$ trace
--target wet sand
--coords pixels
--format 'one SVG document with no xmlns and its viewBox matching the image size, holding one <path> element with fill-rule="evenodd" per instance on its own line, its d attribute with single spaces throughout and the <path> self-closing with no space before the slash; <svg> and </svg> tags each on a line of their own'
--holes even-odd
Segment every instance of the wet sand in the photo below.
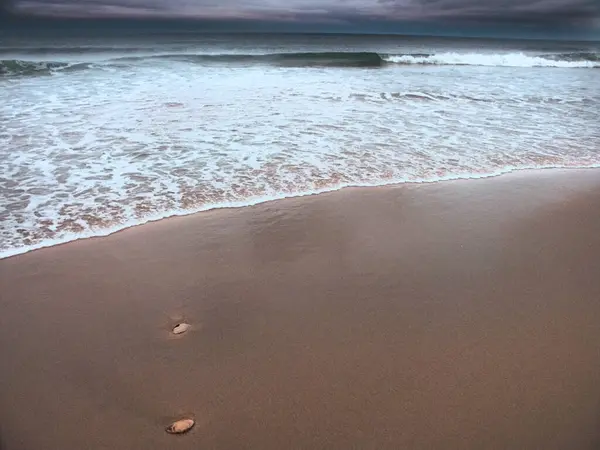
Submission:
<svg viewBox="0 0 600 450">
<path fill-rule="evenodd" d="M 0 261 L 0 357 L 0 446 L 1 450 L 162 449 L 598 449 L 600 443 L 600 171 L 551 170 L 508 175 L 492 179 L 358 189 L 268 203 L 242 209 L 220 210 L 149 224 L 112 235 L 40 250 Z M 184 436 L 167 435 L 165 428 L 172 420 L 192 416 L 197 425 Z M 168 331 L 182 319 L 191 324 L 191 330 L 176 336 Z"/>
</svg>

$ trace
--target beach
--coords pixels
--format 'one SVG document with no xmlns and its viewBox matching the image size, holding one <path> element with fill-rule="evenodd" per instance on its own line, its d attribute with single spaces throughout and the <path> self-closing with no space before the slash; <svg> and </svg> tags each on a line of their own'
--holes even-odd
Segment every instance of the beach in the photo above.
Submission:
<svg viewBox="0 0 600 450">
<path fill-rule="evenodd" d="M 486 179 L 360 188 L 268 202 L 242 208 L 218 209 L 129 228 L 109 236 L 76 241 L 0 260 L 0 355 L 0 446 L 1 450 L 150 449 L 564 449 L 597 449 L 600 445 L 600 225 L 600 169 L 522 171 Z M 197 425 L 184 436 L 170 436 L 164 430 L 174 419 L 193 417 Z M 192 328 L 175 337 L 170 329 L 184 320 Z"/>
</svg>

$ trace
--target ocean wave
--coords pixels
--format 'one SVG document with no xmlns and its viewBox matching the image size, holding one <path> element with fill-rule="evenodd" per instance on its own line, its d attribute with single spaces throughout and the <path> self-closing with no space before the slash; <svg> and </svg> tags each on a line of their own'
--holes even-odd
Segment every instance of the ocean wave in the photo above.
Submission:
<svg viewBox="0 0 600 450">
<path fill-rule="evenodd" d="M 192 63 L 205 64 L 239 64 L 243 65 L 258 64 L 295 67 L 380 67 L 387 63 L 383 56 L 375 52 L 298 52 L 292 53 L 248 54 L 162 54 L 149 56 L 129 57 L 118 58 L 119 62 L 135 62 L 150 59 L 166 59 Z"/>
<path fill-rule="evenodd" d="M 374 52 L 300 52 L 294 53 L 249 54 L 189 54 L 183 53 L 144 55 L 130 55 L 94 61 L 94 64 L 87 62 L 59 61 L 36 61 L 13 59 L 0 61 L 0 76 L 23 76 L 44 75 L 68 71 L 84 70 L 94 67 L 127 67 L 150 61 L 165 60 L 204 65 L 254 65 L 259 64 L 283 67 L 306 67 L 375 68 L 392 65 L 484 66 L 499 67 L 593 68 L 600 68 L 600 53 L 581 52 L 533 56 L 522 53 L 440 53 L 382 54 Z"/>
<path fill-rule="evenodd" d="M 457 65 L 480 66 L 515 67 L 552 67 L 575 68 L 593 68 L 600 67 L 600 55 L 595 53 L 584 53 L 552 54 L 536 56 L 530 56 L 520 53 L 487 54 L 483 53 L 438 53 L 382 54 L 374 52 L 304 52 L 300 53 L 244 54 L 174 54 L 120 58 L 120 60 L 133 62 L 139 60 L 150 58 L 157 59 L 169 59 L 194 63 L 257 64 L 263 64 L 300 67 L 378 67 L 397 64 L 406 65 Z"/>
<path fill-rule="evenodd" d="M 555 55 L 551 54 L 547 55 L 533 56 L 520 53 L 489 54 L 485 53 L 462 53 L 448 52 L 425 55 L 419 54 L 387 55 L 383 60 L 395 64 L 418 65 L 454 65 L 477 66 L 508 67 L 545 67 L 568 68 L 600 68 L 600 55 L 593 53 L 575 53 Z"/>
<path fill-rule="evenodd" d="M 55 72 L 66 71 L 82 70 L 90 67 L 90 64 L 84 63 L 76 63 L 53 61 L 31 61 L 10 59 L 12 60 L 0 60 L 0 76 L 21 76 L 44 75 L 48 75 Z"/>
<path fill-rule="evenodd" d="M 0 249 L 0 260 L 32 251 L 80 240 L 108 236 L 127 229 L 170 218 L 190 215 L 217 209 L 241 208 L 279 200 L 304 197 L 338 191 L 344 189 L 362 187 L 362 188 L 409 184 L 425 184 L 459 180 L 471 180 L 491 178 L 516 172 L 556 169 L 578 170 L 595 169 L 600 168 L 599 164 L 575 165 L 545 164 L 547 165 L 527 165 L 519 167 L 509 166 L 499 169 L 480 172 L 467 172 L 442 175 L 435 177 L 416 179 L 394 179 L 369 182 L 353 182 L 339 183 L 317 189 L 300 190 L 295 192 L 285 193 L 281 192 L 276 194 L 248 198 L 243 200 L 213 203 L 190 209 L 173 209 L 138 218 L 130 218 L 124 222 L 105 227 L 91 228 L 76 232 L 68 232 L 60 237 L 42 239 L 35 243 L 29 243 L 22 245 Z"/>
<path fill-rule="evenodd" d="M 583 61 L 600 62 L 600 53 L 582 52 L 573 52 L 571 53 L 564 53 L 552 55 L 551 59 L 569 61 Z"/>
</svg>

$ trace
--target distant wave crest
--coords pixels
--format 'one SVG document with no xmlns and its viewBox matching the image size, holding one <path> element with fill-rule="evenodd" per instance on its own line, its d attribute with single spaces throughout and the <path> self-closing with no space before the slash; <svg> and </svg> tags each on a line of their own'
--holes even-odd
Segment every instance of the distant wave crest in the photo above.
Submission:
<svg viewBox="0 0 600 450">
<path fill-rule="evenodd" d="M 507 53 L 501 54 L 489 53 L 462 53 L 449 52 L 425 55 L 419 54 L 387 55 L 384 59 L 388 62 L 397 64 L 418 65 L 459 65 L 505 67 L 546 67 L 569 68 L 595 68 L 600 67 L 600 55 L 595 53 L 584 53 L 552 54 L 537 56 L 526 55 L 522 53 Z"/>
<path fill-rule="evenodd" d="M 383 56 L 374 52 L 301 52 L 295 53 L 249 54 L 175 54 L 120 58 L 120 62 L 142 60 L 150 58 L 157 59 L 166 59 L 203 64 L 240 64 L 244 65 L 257 64 L 296 67 L 377 67 L 387 64 Z"/>
<path fill-rule="evenodd" d="M 83 63 L 73 63 L 54 61 L 31 61 L 11 59 L 12 60 L 0 60 L 0 76 L 22 76 L 43 75 L 47 75 L 54 72 L 74 70 L 81 70 L 89 67 L 89 64 Z"/>
<path fill-rule="evenodd" d="M 172 59 L 196 63 L 255 64 L 265 64 L 283 66 L 308 67 L 322 66 L 337 67 L 377 67 L 396 64 L 407 65 L 453 65 L 523 67 L 554 67 L 577 68 L 591 68 L 600 67 L 600 54 L 589 53 L 552 54 L 540 56 L 529 56 L 522 53 L 487 54 L 483 53 L 445 53 L 425 54 L 421 53 L 401 54 L 382 54 L 371 52 L 309 52 L 303 53 L 243 54 L 234 54 L 156 55 L 151 58 L 166 59 Z M 149 57 L 125 58 L 120 59 L 130 61 L 144 59 Z"/>
<path fill-rule="evenodd" d="M 41 75 L 82 70 L 94 67 L 127 67 L 151 60 L 172 60 L 194 64 L 213 65 L 255 65 L 259 64 L 283 67 L 321 67 L 374 68 L 392 65 L 425 65 L 519 67 L 593 68 L 600 68 L 600 53 L 582 53 L 550 54 L 533 56 L 522 53 L 456 53 L 452 52 L 429 54 L 416 53 L 408 54 L 381 54 L 374 52 L 303 52 L 297 53 L 248 54 L 165 54 L 137 56 L 130 55 L 96 61 L 94 63 L 57 61 L 42 61 L 14 59 L 0 60 L 0 76 L 26 76 Z"/>
</svg>

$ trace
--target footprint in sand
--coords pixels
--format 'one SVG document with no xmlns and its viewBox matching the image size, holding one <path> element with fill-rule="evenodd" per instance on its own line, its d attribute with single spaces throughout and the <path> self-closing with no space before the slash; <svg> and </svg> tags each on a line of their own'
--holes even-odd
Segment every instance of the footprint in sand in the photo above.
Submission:
<svg viewBox="0 0 600 450">
<path fill-rule="evenodd" d="M 172 423 L 172 424 L 167 427 L 165 431 L 170 434 L 182 434 L 188 432 L 195 425 L 195 421 L 192 419 L 182 419 Z"/>
<path fill-rule="evenodd" d="M 184 333 L 188 331 L 191 327 L 191 325 L 187 323 L 183 322 L 178 324 L 172 329 L 172 333 L 176 335 L 179 335 Z"/>
</svg>

